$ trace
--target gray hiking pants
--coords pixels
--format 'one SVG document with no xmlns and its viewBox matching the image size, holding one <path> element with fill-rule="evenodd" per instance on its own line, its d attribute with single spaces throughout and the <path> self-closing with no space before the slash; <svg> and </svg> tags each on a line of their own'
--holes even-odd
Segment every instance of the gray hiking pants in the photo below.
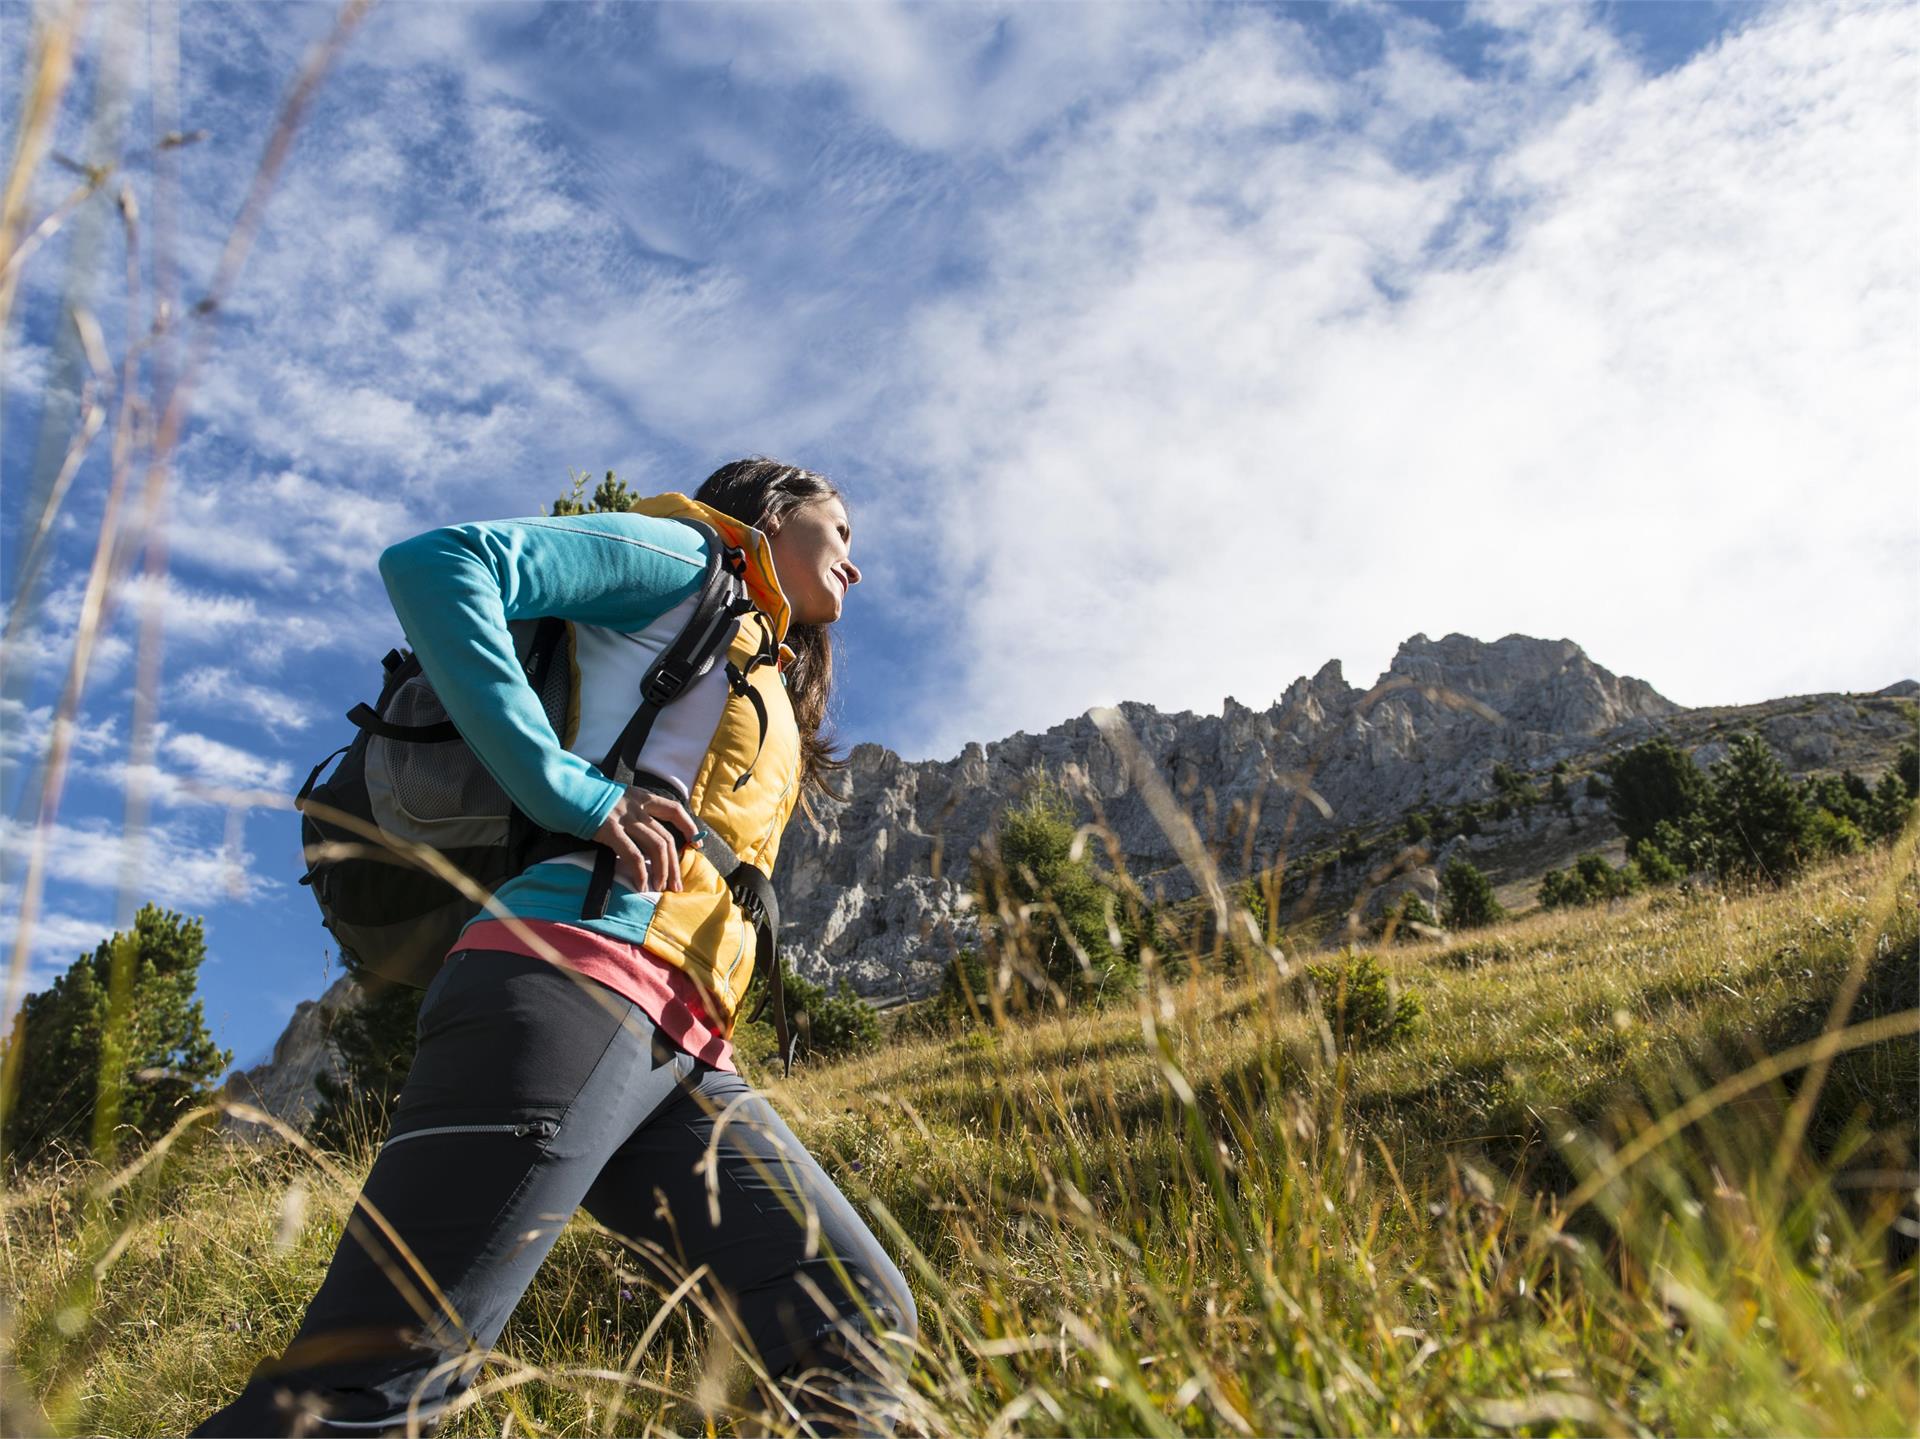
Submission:
<svg viewBox="0 0 1920 1439">
<path fill-rule="evenodd" d="M 261 1363 L 240 1396 L 195 1431 L 204 1435 L 369 1434 L 431 1428 L 433 1416 L 467 1386 L 568 1219 L 580 1207 L 635 1246 L 625 1261 L 669 1288 L 705 1265 L 698 1292 L 731 1318 L 727 1327 L 765 1375 L 780 1379 L 819 1433 L 890 1432 L 896 1408 L 876 1374 L 875 1354 L 903 1355 L 918 1322 L 906 1282 L 848 1202 L 765 1101 L 738 1076 L 703 1065 L 665 1040 L 639 1005 L 537 958 L 470 950 L 450 958 L 422 1000 L 417 1057 L 366 1185 L 326 1276 L 284 1356 Z"/>
</svg>

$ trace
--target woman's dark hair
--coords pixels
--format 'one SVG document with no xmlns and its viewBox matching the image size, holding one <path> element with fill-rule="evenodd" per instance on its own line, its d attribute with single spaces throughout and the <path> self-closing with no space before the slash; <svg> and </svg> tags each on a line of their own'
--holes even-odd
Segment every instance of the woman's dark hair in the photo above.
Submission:
<svg viewBox="0 0 1920 1439">
<path fill-rule="evenodd" d="M 832 482 L 817 473 L 759 456 L 722 465 L 702 483 L 694 499 L 772 535 L 796 509 L 841 495 Z M 846 766 L 825 731 L 833 668 L 833 648 L 828 625 L 790 624 L 785 640 L 796 656 L 787 673 L 787 685 L 802 744 L 801 783 L 825 790 L 825 776 Z"/>
</svg>

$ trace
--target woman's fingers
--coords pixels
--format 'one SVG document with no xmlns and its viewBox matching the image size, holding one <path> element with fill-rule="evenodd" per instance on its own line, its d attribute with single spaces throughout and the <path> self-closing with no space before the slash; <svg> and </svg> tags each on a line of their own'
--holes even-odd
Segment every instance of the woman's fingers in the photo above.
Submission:
<svg viewBox="0 0 1920 1439">
<path fill-rule="evenodd" d="M 653 888 L 665 891 L 676 891 L 681 888 L 676 846 L 667 830 L 651 819 L 643 816 L 633 821 L 628 833 L 646 860 L 648 874 L 653 878 Z"/>
<path fill-rule="evenodd" d="M 623 826 L 614 820 L 602 826 L 597 839 L 614 852 L 617 872 L 635 889 L 644 891 L 647 887 L 647 867 L 644 855 Z"/>
<path fill-rule="evenodd" d="M 672 799 L 639 789 L 629 789 L 605 819 L 594 838 L 614 851 L 617 865 L 633 876 L 632 883 L 641 891 L 677 891 L 683 888 L 678 852 L 683 844 L 692 842 L 700 827 L 683 805 Z"/>
<path fill-rule="evenodd" d="M 641 809 L 648 817 L 666 824 L 679 832 L 683 842 L 693 843 L 699 831 L 699 825 L 682 804 L 668 797 L 648 792 L 642 792 Z"/>
</svg>

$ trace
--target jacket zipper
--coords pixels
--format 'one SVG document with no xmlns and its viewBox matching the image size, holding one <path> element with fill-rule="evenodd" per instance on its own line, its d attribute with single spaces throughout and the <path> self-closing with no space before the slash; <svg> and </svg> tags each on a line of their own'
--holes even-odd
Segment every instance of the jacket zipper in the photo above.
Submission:
<svg viewBox="0 0 1920 1439">
<path fill-rule="evenodd" d="M 502 1133 L 522 1137 L 538 1133 L 544 1138 L 550 1138 L 557 1130 L 558 1124 L 550 1119 L 517 1124 L 491 1124 L 439 1126 L 420 1129 L 388 1138 L 383 1148 L 421 1137 L 459 1133 Z"/>
</svg>

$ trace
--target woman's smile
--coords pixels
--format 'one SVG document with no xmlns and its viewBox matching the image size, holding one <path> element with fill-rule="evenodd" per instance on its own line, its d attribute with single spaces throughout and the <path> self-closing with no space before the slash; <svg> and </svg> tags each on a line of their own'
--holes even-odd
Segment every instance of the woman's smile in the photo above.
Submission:
<svg viewBox="0 0 1920 1439">
<path fill-rule="evenodd" d="M 846 595 L 860 579 L 860 572 L 849 556 L 851 532 L 844 505 L 836 495 L 806 505 L 788 514 L 769 540 L 777 575 L 797 623 L 812 625 L 829 624 L 839 619 Z"/>
</svg>

